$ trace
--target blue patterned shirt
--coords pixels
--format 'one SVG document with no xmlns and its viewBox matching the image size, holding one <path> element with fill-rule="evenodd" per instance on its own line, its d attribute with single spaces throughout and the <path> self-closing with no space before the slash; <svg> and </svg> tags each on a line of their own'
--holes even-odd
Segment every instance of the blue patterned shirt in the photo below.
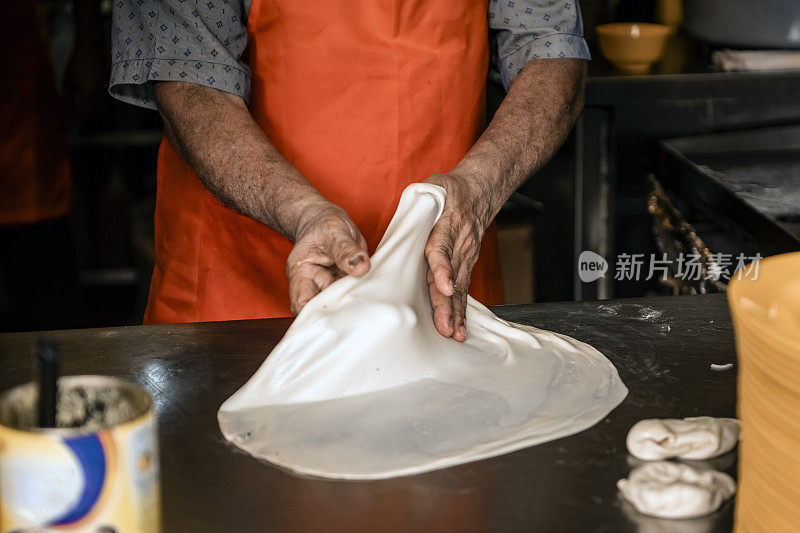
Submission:
<svg viewBox="0 0 800 533">
<path fill-rule="evenodd" d="M 115 0 L 113 6 L 112 43 L 112 66 L 109 87 L 112 96 L 133 104 L 156 109 L 152 85 L 157 81 L 184 81 L 214 88 L 241 96 L 248 104 L 250 93 L 250 70 L 242 58 L 247 42 L 246 19 L 251 0 Z M 583 25 L 577 0 L 489 0 L 488 20 L 497 42 L 497 62 L 503 83 L 507 87 L 528 60 L 543 58 L 590 58 L 587 45 L 583 38 Z"/>
</svg>

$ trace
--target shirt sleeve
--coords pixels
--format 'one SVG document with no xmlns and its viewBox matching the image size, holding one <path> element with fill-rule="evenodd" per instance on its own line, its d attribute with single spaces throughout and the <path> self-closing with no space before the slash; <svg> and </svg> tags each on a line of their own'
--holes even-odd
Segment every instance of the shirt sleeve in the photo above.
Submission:
<svg viewBox="0 0 800 533">
<path fill-rule="evenodd" d="M 156 81 L 183 81 L 210 87 L 238 95 L 248 102 L 250 93 L 250 70 L 241 58 L 247 43 L 247 35 L 244 18 L 247 0 L 114 0 L 112 23 L 112 65 L 109 86 L 109 93 L 117 99 L 147 108 L 156 109 L 153 86 Z"/>
<path fill-rule="evenodd" d="M 489 0 L 489 28 L 496 31 L 498 64 L 502 80 L 506 89 L 510 86 L 511 82 L 527 61 L 534 59 L 559 58 L 572 58 L 591 59 L 588 46 L 583 37 L 583 24 L 578 0 Z"/>
</svg>

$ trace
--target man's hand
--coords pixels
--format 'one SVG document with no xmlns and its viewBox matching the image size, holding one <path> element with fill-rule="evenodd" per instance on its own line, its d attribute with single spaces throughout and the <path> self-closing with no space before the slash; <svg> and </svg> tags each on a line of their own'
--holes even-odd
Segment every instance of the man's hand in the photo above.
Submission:
<svg viewBox="0 0 800 533">
<path fill-rule="evenodd" d="M 337 279 L 347 274 L 361 276 L 369 270 L 370 264 L 365 240 L 344 210 L 328 201 L 284 158 L 254 121 L 244 101 L 238 96 L 195 84 L 178 82 L 162 82 L 155 85 L 156 101 L 165 123 L 165 132 L 171 144 L 192 167 L 209 190 L 227 206 L 275 229 L 296 243 L 287 261 L 287 274 L 290 284 L 291 309 L 295 314 L 314 296 Z"/>
<path fill-rule="evenodd" d="M 467 294 L 472 269 L 478 257 L 481 241 L 490 220 L 489 206 L 485 195 L 480 193 L 477 187 L 480 181 L 455 172 L 430 176 L 425 182 L 443 187 L 447 192 L 443 213 L 432 230 L 425 248 L 425 253 L 429 267 L 427 277 L 435 327 L 441 335 L 463 343 L 466 339 L 466 316 Z"/>
<path fill-rule="evenodd" d="M 333 204 L 329 204 L 307 209 L 299 225 L 295 245 L 287 260 L 286 270 L 289 281 L 289 291 L 292 311 L 295 315 L 316 295 L 338 279 L 346 275 L 361 276 L 369 270 L 370 264 L 366 241 L 344 210 Z"/>
<path fill-rule="evenodd" d="M 425 181 L 444 187 L 447 191 L 444 211 L 431 233 L 425 250 L 429 265 L 428 282 L 436 329 L 444 336 L 462 342 L 466 339 L 465 311 L 471 271 L 477 259 L 482 237 L 490 222 L 510 195 L 532 175 L 547 162 L 566 137 L 582 108 L 586 61 L 578 59 L 530 60 L 516 78 L 490 124 L 467 154 L 451 172 L 431 176 Z"/>
</svg>

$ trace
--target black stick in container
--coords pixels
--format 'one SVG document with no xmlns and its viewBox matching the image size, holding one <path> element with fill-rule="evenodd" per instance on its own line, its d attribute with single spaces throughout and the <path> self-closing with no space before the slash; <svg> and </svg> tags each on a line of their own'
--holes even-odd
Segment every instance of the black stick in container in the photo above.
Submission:
<svg viewBox="0 0 800 533">
<path fill-rule="evenodd" d="M 39 374 L 39 394 L 38 405 L 39 427 L 56 427 L 56 416 L 57 386 L 60 369 L 60 358 L 58 348 L 52 343 L 41 338 L 37 343 L 36 358 Z"/>
</svg>

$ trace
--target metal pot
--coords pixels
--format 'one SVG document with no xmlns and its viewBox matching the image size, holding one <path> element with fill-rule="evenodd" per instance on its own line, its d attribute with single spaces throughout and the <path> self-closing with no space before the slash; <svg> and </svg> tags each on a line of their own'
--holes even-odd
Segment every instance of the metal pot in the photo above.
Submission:
<svg viewBox="0 0 800 533">
<path fill-rule="evenodd" d="M 714 44 L 742 48 L 800 48 L 800 0 L 684 0 L 684 27 L 691 35 Z"/>
</svg>

